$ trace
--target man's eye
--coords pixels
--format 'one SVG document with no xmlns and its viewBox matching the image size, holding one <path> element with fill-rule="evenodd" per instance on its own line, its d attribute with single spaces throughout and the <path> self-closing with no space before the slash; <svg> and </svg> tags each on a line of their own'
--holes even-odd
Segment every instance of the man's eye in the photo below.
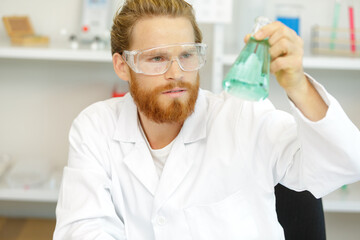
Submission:
<svg viewBox="0 0 360 240">
<path fill-rule="evenodd" d="M 194 55 L 190 53 L 185 53 L 183 54 L 182 54 L 181 58 L 186 58 L 184 59 L 189 58 L 190 58 Z"/>
<path fill-rule="evenodd" d="M 166 60 L 165 59 L 165 58 L 161 56 L 156 56 L 151 58 L 150 57 L 150 61 L 154 62 L 158 62 Z"/>
</svg>

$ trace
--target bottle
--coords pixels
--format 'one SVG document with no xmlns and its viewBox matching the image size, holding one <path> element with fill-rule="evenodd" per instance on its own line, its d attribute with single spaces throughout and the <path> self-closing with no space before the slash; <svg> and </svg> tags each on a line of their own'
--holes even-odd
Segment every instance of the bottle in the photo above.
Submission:
<svg viewBox="0 0 360 240">
<path fill-rule="evenodd" d="M 271 22 L 267 17 L 256 17 L 255 24 L 251 36 L 249 40 L 232 66 L 226 76 L 223 82 L 223 87 L 225 91 L 235 96 L 252 101 L 258 101 L 267 98 L 269 90 L 270 57 L 268 38 L 260 41 L 256 40 L 253 36 L 259 29 Z"/>
</svg>

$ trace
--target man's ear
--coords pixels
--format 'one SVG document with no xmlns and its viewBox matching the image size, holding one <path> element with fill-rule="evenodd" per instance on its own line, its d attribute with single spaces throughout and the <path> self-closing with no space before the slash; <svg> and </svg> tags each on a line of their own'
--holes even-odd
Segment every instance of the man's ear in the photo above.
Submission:
<svg viewBox="0 0 360 240">
<path fill-rule="evenodd" d="M 127 64 L 119 53 L 115 53 L 112 58 L 114 70 L 118 77 L 125 81 L 129 81 L 131 78 L 130 74 L 130 70 Z"/>
</svg>

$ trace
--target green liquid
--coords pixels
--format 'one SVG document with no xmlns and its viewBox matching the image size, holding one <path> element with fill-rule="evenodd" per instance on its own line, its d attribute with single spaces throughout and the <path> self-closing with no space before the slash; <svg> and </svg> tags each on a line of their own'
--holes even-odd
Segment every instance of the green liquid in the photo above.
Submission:
<svg viewBox="0 0 360 240">
<path fill-rule="evenodd" d="M 269 45 L 267 40 L 257 41 L 252 36 L 244 48 L 226 76 L 223 85 L 224 90 L 235 96 L 248 100 L 257 101 L 268 97 L 269 85 L 270 60 L 269 49 Z"/>
</svg>

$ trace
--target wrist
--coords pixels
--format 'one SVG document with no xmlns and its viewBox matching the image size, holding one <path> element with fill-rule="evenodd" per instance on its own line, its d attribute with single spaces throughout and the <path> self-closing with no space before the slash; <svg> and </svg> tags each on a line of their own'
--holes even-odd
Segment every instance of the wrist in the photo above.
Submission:
<svg viewBox="0 0 360 240">
<path fill-rule="evenodd" d="M 308 96 L 309 91 L 312 86 L 312 85 L 305 74 L 303 74 L 300 81 L 299 79 L 296 84 L 292 86 L 287 87 L 285 90 L 287 94 L 287 95 L 291 100 L 296 101 L 296 99 L 306 97 L 307 94 Z"/>
<path fill-rule="evenodd" d="M 295 86 L 291 88 L 286 89 L 286 92 L 289 98 L 294 104 L 302 113 L 305 117 L 312 121 L 317 121 L 325 117 L 328 107 L 320 95 L 305 74 L 304 79 Z"/>
</svg>

